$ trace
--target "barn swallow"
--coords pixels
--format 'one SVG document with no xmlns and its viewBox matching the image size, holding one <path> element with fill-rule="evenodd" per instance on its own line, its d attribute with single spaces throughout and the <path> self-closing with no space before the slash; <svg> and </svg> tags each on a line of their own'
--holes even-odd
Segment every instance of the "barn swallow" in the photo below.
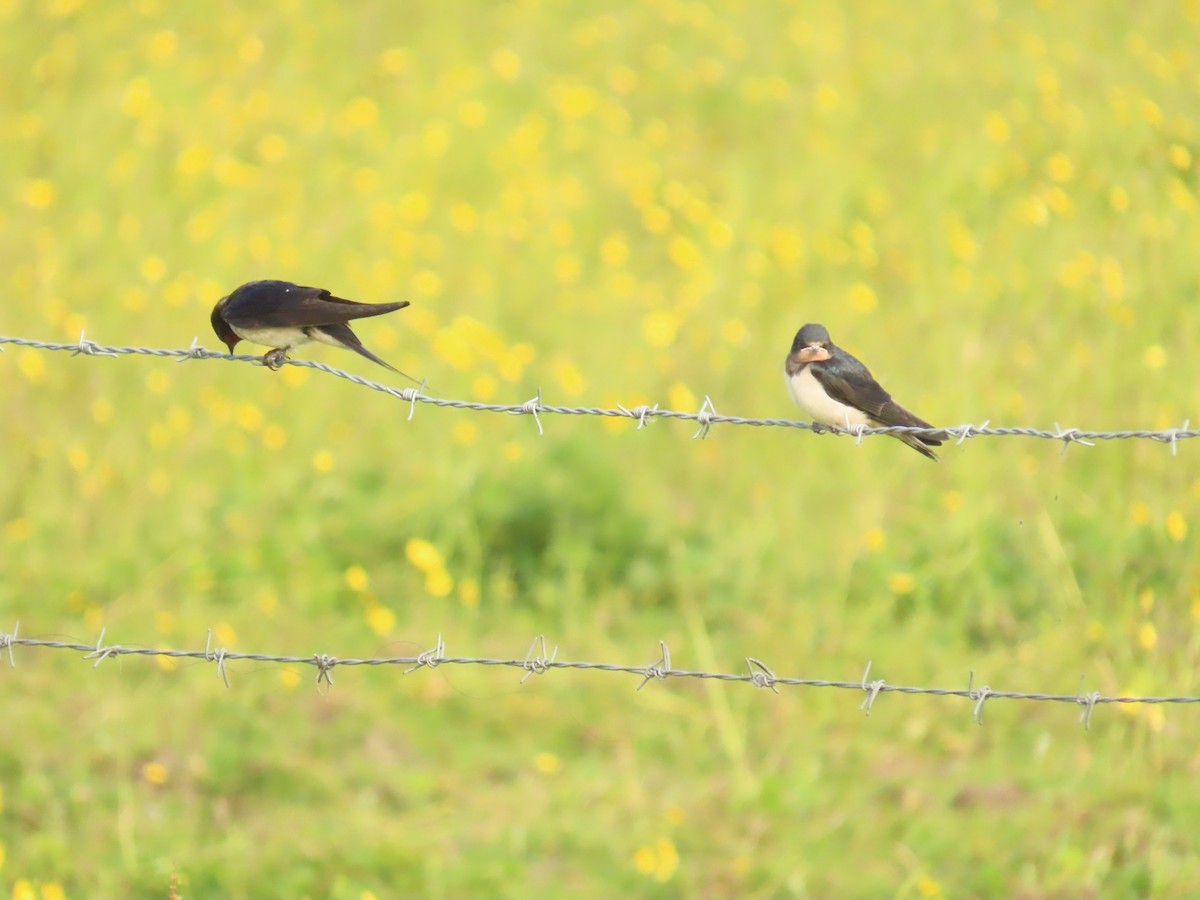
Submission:
<svg viewBox="0 0 1200 900">
<path fill-rule="evenodd" d="M 797 405 L 816 422 L 823 425 L 851 428 L 858 426 L 884 427 L 889 426 L 906 426 L 933 429 L 931 425 L 898 405 L 857 358 L 833 344 L 826 328 L 819 324 L 806 324 L 797 333 L 785 362 L 785 374 L 789 391 Z M 943 431 L 929 436 L 901 433 L 891 435 L 933 460 L 939 459 L 930 446 L 940 446 L 947 437 Z"/>
<path fill-rule="evenodd" d="M 289 351 L 300 344 L 315 341 L 349 349 L 405 377 L 409 377 L 366 349 L 347 323 L 352 320 L 385 314 L 409 306 L 409 301 L 375 304 L 360 303 L 333 296 L 328 290 L 302 286 L 279 280 L 259 280 L 243 284 L 216 304 L 211 315 L 211 324 L 218 338 L 228 346 L 231 356 L 236 345 L 242 340 L 275 348 L 263 355 L 263 364 L 275 371 L 281 368 Z"/>
</svg>

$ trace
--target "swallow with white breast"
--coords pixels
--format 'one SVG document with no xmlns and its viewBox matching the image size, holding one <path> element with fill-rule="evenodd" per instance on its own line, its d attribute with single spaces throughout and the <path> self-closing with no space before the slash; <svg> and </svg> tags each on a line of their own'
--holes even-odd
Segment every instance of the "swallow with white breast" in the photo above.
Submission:
<svg viewBox="0 0 1200 900">
<path fill-rule="evenodd" d="M 803 326 L 797 333 L 785 362 L 785 374 L 789 391 L 797 405 L 817 423 L 842 428 L 903 426 L 930 429 L 932 434 L 891 433 L 891 435 L 932 460 L 939 459 L 931 447 L 941 445 L 947 438 L 945 432 L 933 431 L 934 427 L 897 404 L 858 359 L 833 343 L 825 326 L 810 323 Z"/>
</svg>

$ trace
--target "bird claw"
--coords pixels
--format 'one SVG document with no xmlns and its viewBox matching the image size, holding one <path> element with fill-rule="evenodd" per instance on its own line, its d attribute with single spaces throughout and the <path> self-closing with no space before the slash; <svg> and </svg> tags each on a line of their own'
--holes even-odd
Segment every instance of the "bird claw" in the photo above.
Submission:
<svg viewBox="0 0 1200 900">
<path fill-rule="evenodd" d="M 266 353 L 263 357 L 263 364 L 268 368 L 274 371 L 279 370 L 283 365 L 288 355 L 285 350 L 277 348 Z"/>
</svg>

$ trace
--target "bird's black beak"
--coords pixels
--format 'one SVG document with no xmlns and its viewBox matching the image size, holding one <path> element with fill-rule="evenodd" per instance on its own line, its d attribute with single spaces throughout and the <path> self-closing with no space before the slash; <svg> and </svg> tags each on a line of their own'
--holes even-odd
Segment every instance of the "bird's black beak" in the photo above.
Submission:
<svg viewBox="0 0 1200 900">
<path fill-rule="evenodd" d="M 831 358 L 828 350 L 819 343 L 810 343 L 797 352 L 796 356 L 799 361 L 806 364 L 809 363 L 825 361 Z"/>
</svg>

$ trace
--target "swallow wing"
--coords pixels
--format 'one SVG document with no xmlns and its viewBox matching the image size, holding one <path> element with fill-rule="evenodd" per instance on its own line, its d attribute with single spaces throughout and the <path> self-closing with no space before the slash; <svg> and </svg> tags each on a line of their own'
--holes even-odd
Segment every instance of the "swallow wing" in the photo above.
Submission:
<svg viewBox="0 0 1200 900">
<path fill-rule="evenodd" d="M 246 328 L 301 327 L 342 324 L 351 320 L 380 315 L 409 306 L 409 301 L 379 304 L 360 303 L 334 296 L 328 290 L 291 284 L 286 282 L 255 282 L 241 287 L 229 297 L 223 312 L 225 317 L 231 324 Z"/>
<path fill-rule="evenodd" d="M 894 401 L 891 396 L 874 378 L 866 367 L 852 355 L 838 348 L 832 355 L 830 360 L 810 366 L 814 377 L 832 398 L 865 413 L 882 426 L 906 426 L 932 429 L 934 426 L 906 410 Z M 942 443 L 942 437 L 920 437 L 923 442 L 935 445 Z"/>
</svg>

